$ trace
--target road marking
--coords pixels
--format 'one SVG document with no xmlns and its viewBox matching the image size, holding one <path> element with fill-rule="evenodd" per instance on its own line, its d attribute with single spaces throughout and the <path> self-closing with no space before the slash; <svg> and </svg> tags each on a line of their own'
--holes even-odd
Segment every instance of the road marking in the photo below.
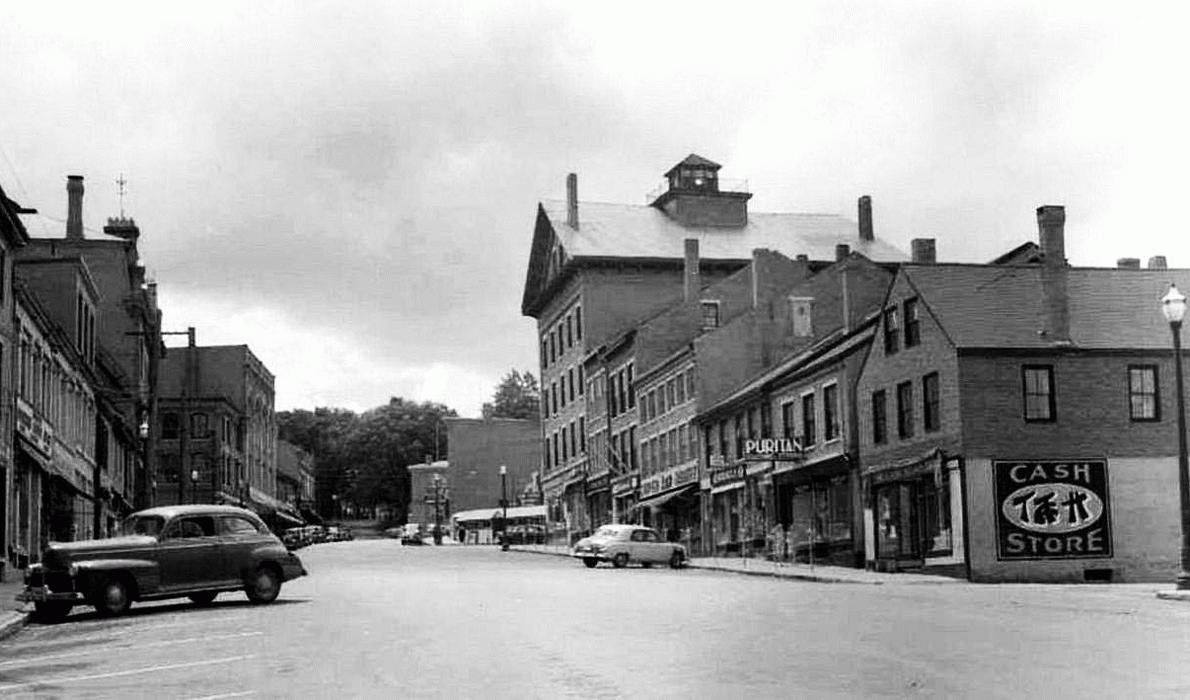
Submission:
<svg viewBox="0 0 1190 700">
<path fill-rule="evenodd" d="M 58 636 L 50 637 L 44 641 L 26 644 L 14 645 L 5 645 L 5 649 L 17 649 L 31 647 L 43 643 L 57 644 L 66 641 L 75 642 L 110 639 L 114 635 L 133 633 L 181 627 L 193 627 L 196 622 L 192 620 L 141 626 L 136 625 L 134 620 L 129 620 L 124 624 L 111 627 L 102 632 L 66 637 Z M 57 625 L 52 627 L 32 629 L 26 628 L 28 635 L 35 637 L 46 637 L 50 631 L 61 632 L 64 625 Z M 208 621 L 220 622 L 244 620 L 249 616 L 237 616 L 222 618 L 207 618 Z M 46 635 L 40 635 L 39 632 L 46 632 Z M 95 625 L 88 625 L 89 629 Z"/>
<path fill-rule="evenodd" d="M 263 631 L 220 635 L 211 635 L 184 639 L 160 641 L 135 645 L 118 645 L 106 646 L 90 650 L 44 656 L 34 656 L 29 658 L 0 661 L 0 667 L 42 662 L 115 651 L 127 651 L 142 648 L 155 648 L 164 646 L 196 642 L 257 636 L 263 635 Z"/>
<path fill-rule="evenodd" d="M 37 686 L 74 683 L 112 678 L 148 673 L 177 670 L 254 659 L 257 655 L 244 655 L 187 663 L 151 667 L 84 676 L 79 676 L 63 678 L 53 678 L 14 684 L 0 685 L 0 692 L 8 691 Z"/>
<path fill-rule="evenodd" d="M 245 691 L 241 692 L 204 696 L 190 699 L 191 700 L 222 700 L 228 698 L 232 698 L 243 697 L 256 694 L 256 691 Z"/>
</svg>

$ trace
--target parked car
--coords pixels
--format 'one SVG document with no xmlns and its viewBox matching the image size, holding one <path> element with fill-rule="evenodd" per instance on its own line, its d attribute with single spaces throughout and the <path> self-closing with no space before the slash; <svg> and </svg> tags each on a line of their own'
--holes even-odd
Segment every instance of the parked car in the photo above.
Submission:
<svg viewBox="0 0 1190 700">
<path fill-rule="evenodd" d="M 610 524 L 602 526 L 591 535 L 578 541 L 572 549 L 571 556 L 582 560 L 585 566 L 593 569 L 600 562 L 610 562 L 615 568 L 622 568 L 631 563 L 637 563 L 646 568 L 656 564 L 667 564 L 673 568 L 680 568 L 688 562 L 688 555 L 685 547 L 679 543 L 664 541 L 655 530 L 642 526 L 623 524 Z"/>
<path fill-rule="evenodd" d="M 50 620 L 63 618 L 78 604 L 92 605 L 102 615 L 118 615 L 127 611 L 133 602 L 185 597 L 200 605 L 209 604 L 221 592 L 244 591 L 251 602 L 261 604 L 277 599 L 282 583 L 308 574 L 298 557 L 287 549 L 256 514 L 238 507 L 209 505 L 184 505 L 153 508 L 135 513 L 125 520 L 117 537 L 95 540 L 50 543 L 45 549 L 41 561 L 25 570 L 25 587 L 16 599 L 34 603 L 37 616 Z"/>
</svg>

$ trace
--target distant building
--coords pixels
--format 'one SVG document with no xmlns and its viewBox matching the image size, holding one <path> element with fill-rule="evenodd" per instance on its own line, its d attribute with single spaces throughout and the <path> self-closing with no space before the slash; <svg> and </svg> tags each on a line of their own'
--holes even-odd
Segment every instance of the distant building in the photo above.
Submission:
<svg viewBox="0 0 1190 700">
<path fill-rule="evenodd" d="M 527 488 L 535 489 L 534 474 L 541 463 L 540 424 L 534 420 L 499 418 L 478 419 L 462 418 L 446 418 L 450 490 L 452 508 L 456 511 L 495 507 L 500 503 L 502 484 L 499 468 L 505 467 L 504 488 L 511 505 L 520 505 L 516 499 Z"/>
<path fill-rule="evenodd" d="M 410 500 L 406 523 L 421 525 L 423 530 L 429 532 L 436 522 L 444 528 L 449 524 L 452 512 L 449 472 L 450 464 L 445 460 L 409 465 L 408 469 L 410 477 Z"/>
<path fill-rule="evenodd" d="M 277 439 L 277 499 L 286 504 L 307 519 L 311 519 L 314 506 L 314 457 L 296 445 L 283 440 Z"/>
</svg>

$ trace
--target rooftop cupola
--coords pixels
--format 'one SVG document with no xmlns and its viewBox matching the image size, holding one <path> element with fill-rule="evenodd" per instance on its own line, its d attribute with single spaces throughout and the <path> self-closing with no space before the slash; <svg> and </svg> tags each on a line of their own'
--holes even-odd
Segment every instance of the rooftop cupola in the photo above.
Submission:
<svg viewBox="0 0 1190 700">
<path fill-rule="evenodd" d="M 752 196 L 747 190 L 747 182 L 721 181 L 718 175 L 720 165 L 695 154 L 691 154 L 666 173 L 663 184 L 649 196 L 650 204 L 666 213 L 671 218 L 686 227 L 741 227 L 747 224 L 747 200 Z"/>
</svg>

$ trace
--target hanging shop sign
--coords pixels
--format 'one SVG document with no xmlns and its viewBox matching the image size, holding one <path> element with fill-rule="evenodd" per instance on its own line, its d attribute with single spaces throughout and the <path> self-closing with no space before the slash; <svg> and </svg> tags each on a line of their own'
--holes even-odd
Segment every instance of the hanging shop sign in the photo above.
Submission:
<svg viewBox="0 0 1190 700">
<path fill-rule="evenodd" d="M 16 405 L 16 428 L 18 433 L 31 445 L 47 457 L 52 456 L 54 431 L 49 422 L 37 415 L 32 407 L 22 399 L 18 398 Z"/>
<path fill-rule="evenodd" d="M 781 461 L 800 461 L 804 459 L 805 451 L 799 439 L 795 438 L 751 439 L 744 441 L 744 459 L 750 461 L 766 461 L 770 460 Z"/>
<path fill-rule="evenodd" d="M 588 479 L 586 488 L 588 493 L 592 493 L 609 489 L 611 484 L 610 479 L 610 475 L 606 472 L 605 472 L 599 476 L 593 477 Z"/>
<path fill-rule="evenodd" d="M 993 461 L 997 512 L 998 560 L 1010 560 L 1101 558 L 1113 556 L 1107 469 L 1106 460 L 1056 461 Z"/>
<path fill-rule="evenodd" d="M 742 463 L 715 470 L 711 472 L 711 486 L 713 487 L 732 482 L 743 480 L 747 474 L 747 465 Z"/>
</svg>

